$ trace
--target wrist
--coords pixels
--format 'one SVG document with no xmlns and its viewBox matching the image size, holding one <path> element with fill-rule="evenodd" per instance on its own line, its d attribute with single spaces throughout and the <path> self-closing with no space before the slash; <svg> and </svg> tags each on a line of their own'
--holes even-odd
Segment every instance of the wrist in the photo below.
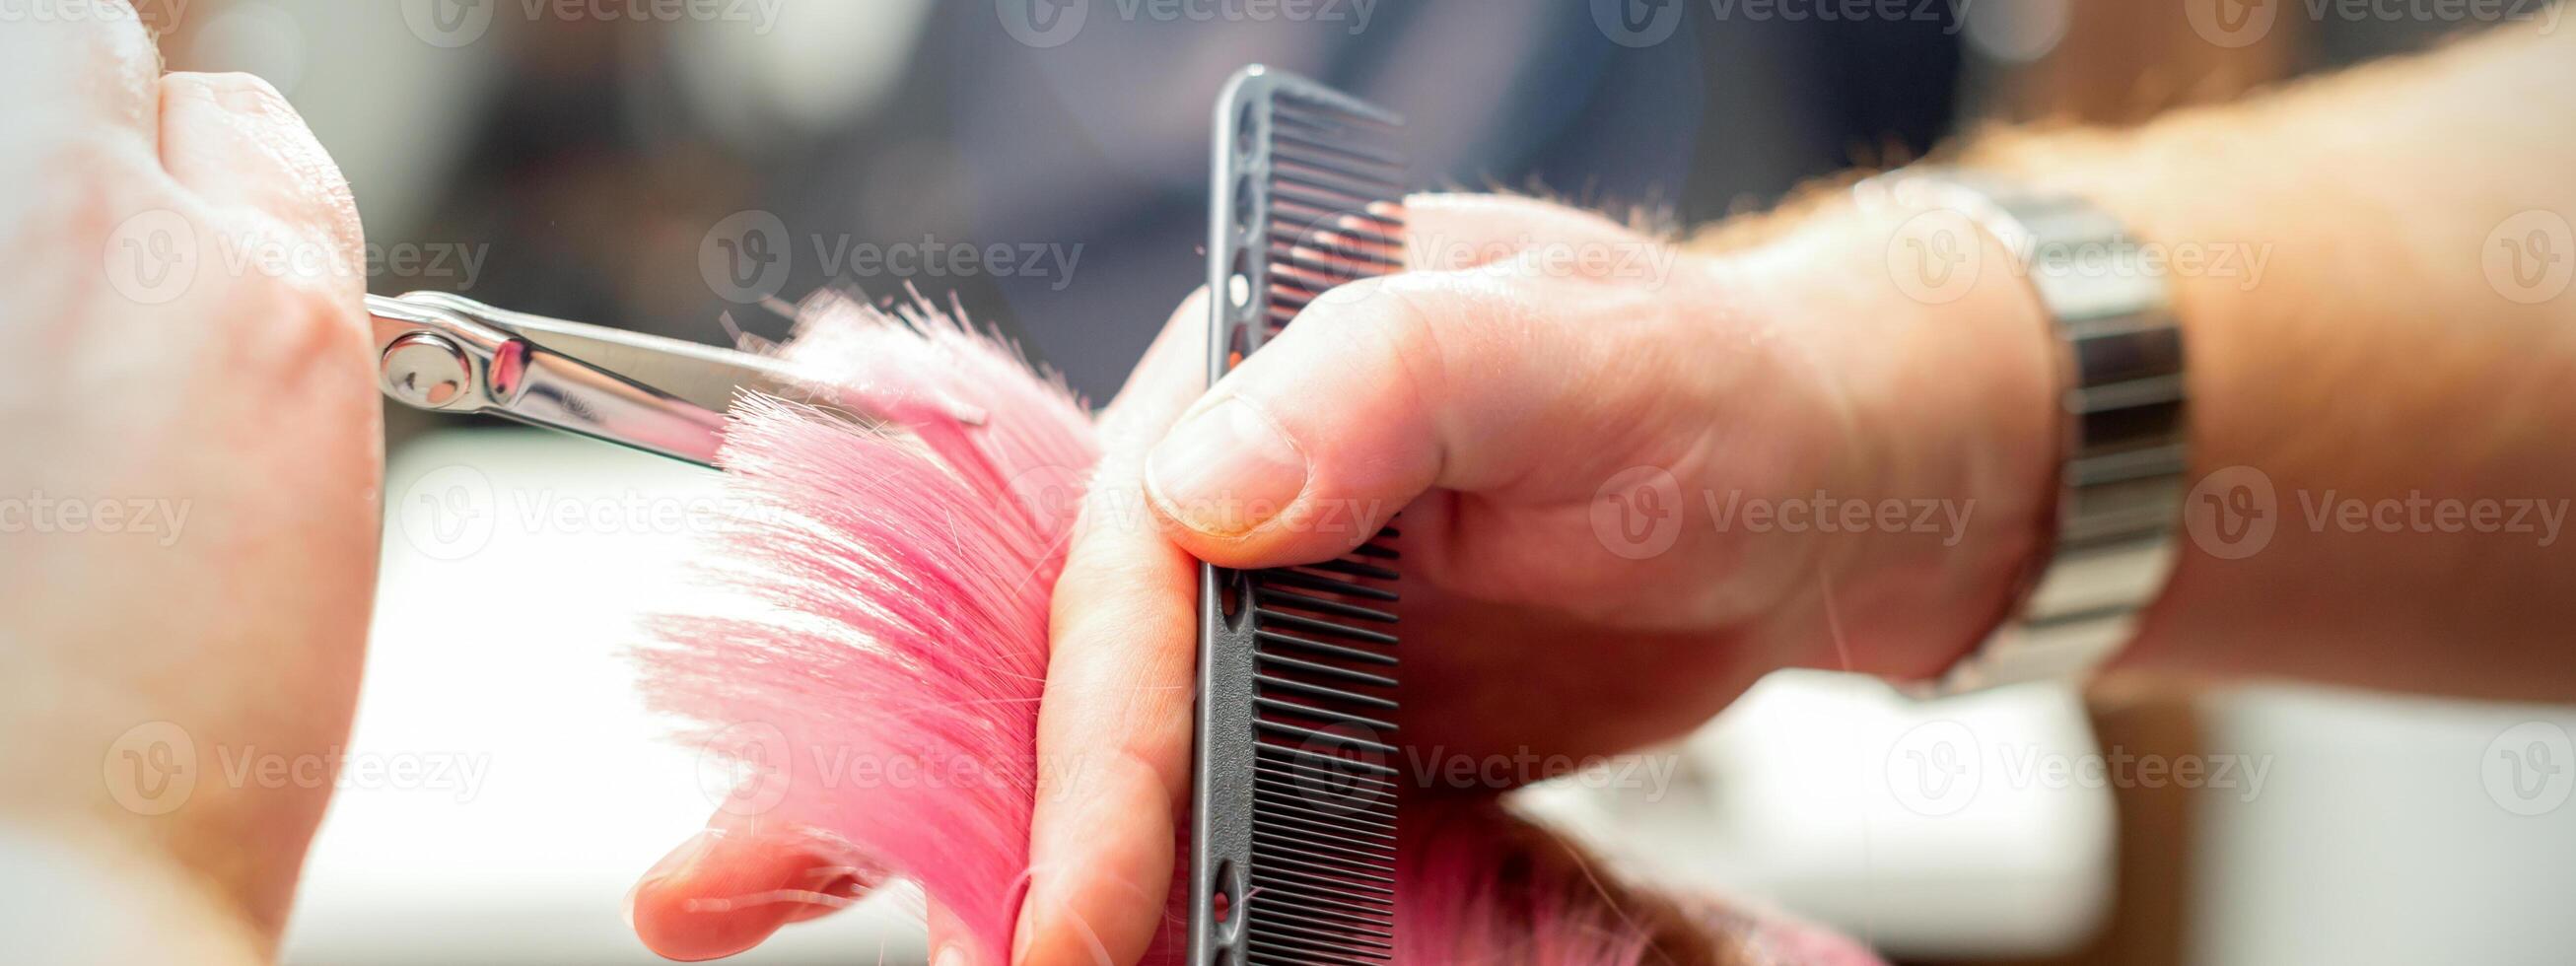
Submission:
<svg viewBox="0 0 2576 966">
<path fill-rule="evenodd" d="M 1797 321 L 1848 414 L 1849 501 L 1873 510 L 1869 526 L 1827 541 L 1811 606 L 1784 609 L 1785 633 L 1809 639 L 1806 663 L 1909 681 L 1930 679 L 1970 652 L 2010 614 L 2032 569 L 2047 554 L 2062 442 L 2058 403 L 2061 344 L 2037 295 L 2002 242 L 1944 214 L 1840 201 L 1818 209 L 1804 226 L 1743 257 L 1765 275 L 1773 316 Z"/>
<path fill-rule="evenodd" d="M 1921 211 L 1903 229 L 1930 219 L 1935 234 L 1981 232 L 2018 256 L 2005 263 L 2033 292 L 2047 316 L 2058 376 L 2055 386 L 2060 451 L 2052 490 L 2055 506 L 2042 526 L 2046 551 L 2026 566 L 2005 624 L 1935 680 L 1916 682 L 1919 692 L 1936 696 L 2033 681 L 2072 681 L 2089 675 L 2120 654 L 2136 631 L 2138 614 L 2169 584 L 2187 469 L 2185 343 L 2174 315 L 2166 265 L 2119 217 L 2083 197 L 1973 171 L 1928 168 L 1877 177 L 1856 187 L 1854 198 L 1864 207 L 1895 206 Z"/>
</svg>

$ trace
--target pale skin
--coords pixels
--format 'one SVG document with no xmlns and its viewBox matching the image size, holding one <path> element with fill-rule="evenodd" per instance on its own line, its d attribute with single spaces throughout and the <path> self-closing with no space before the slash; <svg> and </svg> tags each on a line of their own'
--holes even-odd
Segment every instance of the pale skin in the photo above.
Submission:
<svg viewBox="0 0 2576 966">
<path fill-rule="evenodd" d="M 2038 302 L 2010 271 L 1981 271 L 1946 301 L 1909 296 L 1892 249 L 1912 215 L 1832 196 L 1663 259 L 1554 262 L 1553 251 L 1662 251 L 1658 244 L 1596 217 L 1525 199 L 1421 198 L 1410 219 L 1425 272 L 1366 284 L 1308 315 L 1210 393 L 1203 384 L 1200 305 L 1183 306 L 1104 420 L 1111 449 L 1058 591 L 1040 753 L 1089 756 L 1078 788 L 1041 788 L 1019 963 L 1131 962 L 1159 924 L 1188 777 L 1193 557 L 1249 567 L 1332 557 L 1398 506 L 1405 514 L 1408 639 L 1476 644 L 1408 648 L 1406 741 L 1459 754 L 1606 753 L 1681 732 L 1779 666 L 1838 667 L 1912 680 L 1936 672 L 1994 626 L 2041 539 L 2053 471 L 2053 345 Z M 10 23 L 0 30 L 0 76 L 14 96 L 0 166 L 12 183 L 52 185 L 5 200 L 14 284 L 0 292 L 12 378 L 0 381 L 0 493 L 191 500 L 184 539 L 94 532 L 11 533 L 0 549 L 1 868 L 46 872 L 25 913 L 75 959 L 254 963 L 271 957 L 327 785 L 270 792 L 205 785 L 176 813 L 141 817 L 101 786 L 99 752 L 139 723 L 178 722 L 197 740 L 319 752 L 346 739 L 373 576 L 380 441 L 356 274 L 207 273 L 172 300 L 146 305 L 102 276 L 99 256 L 135 214 L 167 209 L 201 233 L 269 233 L 352 256 L 361 236 L 345 185 L 282 100 L 241 77 L 159 76 L 147 39 L 129 23 Z M 2576 550 L 2529 533 L 2310 526 L 2299 497 L 2558 500 L 2576 486 L 2576 294 L 2498 285 L 2480 260 L 2495 228 L 2528 210 L 2576 219 L 2576 39 L 2510 30 L 2441 53 L 2123 132 L 2004 135 L 1971 146 L 1972 163 L 2083 194 L 2163 243 L 2265 246 L 2263 276 L 2178 275 L 2174 288 L 2191 347 L 2193 474 L 2254 466 L 2280 495 L 2279 528 L 2263 551 L 2233 561 L 2188 550 L 2125 666 L 2214 679 L 2277 676 L 2449 694 L 2564 700 L 2576 694 L 2562 630 L 2576 617 Z M 637 888 L 635 926 L 653 949 L 684 959 L 729 955 L 827 904 L 694 911 L 687 900 L 795 886 L 844 895 L 857 889 L 755 826 L 700 838 Z M 1820 490 L 1856 501 L 1947 499 L 1975 507 L 1955 532 L 1720 530 L 1702 493 L 1791 501 Z M 1613 553 L 1590 517 L 1605 483 L 1639 466 L 1671 472 L 1686 497 L 1674 546 L 1638 561 Z M 1230 452 L 1246 465 L 1212 501 L 1190 492 Z M 956 952 L 945 916 L 932 910 L 933 950 Z"/>
<path fill-rule="evenodd" d="M 167 815 L 139 815 L 102 777 L 102 760 L 131 729 L 166 721 L 210 760 L 216 747 L 313 756 L 345 743 L 359 680 L 377 556 L 382 438 L 361 301 L 360 220 L 336 168 L 282 96 L 246 75 L 163 75 L 153 45 L 138 25 L 32 18 L 0 25 L 0 90 L 10 91 L 0 142 L 0 249 L 13 277 L 0 296 L 0 488 L 23 514 L 0 540 L 0 823 L 11 843 L 52 842 L 44 854 L 9 846 L 0 868 L 35 876 L 13 892 L 16 937 L 86 929 L 37 961 L 260 962 L 272 956 L 306 847 L 328 801 L 329 783 L 242 788 L 207 779 Z M 112 278 L 127 243 L 166 246 L 195 242 L 195 277 L 137 271 Z M 226 244 L 335 255 L 283 273 L 229 271 L 215 253 Z M 186 503 L 185 521 L 137 515 L 105 526 L 100 506 Z"/>
</svg>

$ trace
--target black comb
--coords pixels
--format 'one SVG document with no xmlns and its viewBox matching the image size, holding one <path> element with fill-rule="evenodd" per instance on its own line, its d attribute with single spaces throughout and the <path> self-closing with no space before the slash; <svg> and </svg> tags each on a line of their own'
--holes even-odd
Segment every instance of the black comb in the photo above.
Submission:
<svg viewBox="0 0 2576 966">
<path fill-rule="evenodd" d="M 1343 559 L 1261 572 L 1202 567 L 1189 956 L 1197 966 L 1291 966 L 1380 963 L 1393 955 L 1397 780 L 1392 718 L 1397 699 L 1391 527 Z M 1396 144 L 1400 117 L 1310 81 L 1256 66 L 1237 74 L 1218 103 L 1210 243 L 1211 383 L 1258 350 L 1306 305 L 1342 284 L 1401 268 L 1404 159 Z"/>
</svg>

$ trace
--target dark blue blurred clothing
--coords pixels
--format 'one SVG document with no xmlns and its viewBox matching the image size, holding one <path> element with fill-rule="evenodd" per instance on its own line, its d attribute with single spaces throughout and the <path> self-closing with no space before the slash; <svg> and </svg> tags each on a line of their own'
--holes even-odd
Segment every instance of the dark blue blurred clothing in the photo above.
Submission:
<svg viewBox="0 0 2576 966">
<path fill-rule="evenodd" d="M 604 64 L 573 68 L 557 50 L 527 57 L 463 172 L 441 236 L 494 239 L 493 269 L 477 296 L 527 310 L 628 324 L 703 341 L 721 338 L 715 318 L 730 311 L 751 330 L 777 336 L 784 325 L 708 294 L 686 252 L 713 223 L 744 208 L 778 213 L 794 239 L 822 237 L 844 244 L 999 244 L 1079 254 L 1070 276 L 836 270 L 801 249 L 782 295 L 833 285 L 888 297 L 911 285 L 1006 331 L 1093 400 L 1107 399 L 1174 306 L 1201 281 L 1211 106 L 1225 78 L 1248 63 L 1265 63 L 1321 79 L 1402 111 L 1424 187 L 1535 189 L 1604 208 L 1652 207 L 1688 224 L 1763 200 L 1887 144 L 1919 153 L 1950 129 L 1962 54 L 1952 25 L 1927 21 L 1832 21 L 1710 17 L 1704 0 L 1690 0 L 1677 34 L 1641 49 L 1617 44 L 1594 19 L 1595 0 L 1376 0 L 1368 22 L 1203 22 L 1127 15 L 1159 0 L 1034 0 L 1088 7 L 1080 33 L 1059 46 L 1035 47 L 1014 38 L 998 8 L 1027 0 L 949 0 L 938 5 L 893 106 L 815 139 L 770 145 L 750 157 L 711 138 L 675 86 L 666 53 L 616 37 L 583 48 Z M 1659 0 L 1597 0 L 1651 13 Z M 576 72 L 598 73 L 593 84 L 565 83 Z"/>
<path fill-rule="evenodd" d="M 1942 23 L 1733 22 L 1697 25 L 1643 50 L 1617 45 L 1596 25 L 1588 3 L 1563 0 L 1381 0 L 1365 30 L 1355 31 L 1357 8 L 1340 4 L 1341 21 L 1296 23 L 1157 22 L 1122 17 L 1119 0 L 1093 0 L 1079 35 L 1057 47 L 1037 49 L 1013 39 L 987 2 L 946 4 L 929 38 L 925 71 L 936 77 L 968 210 L 953 216 L 970 237 L 1004 243 L 1080 244 L 1082 258 L 1068 285 L 1055 278 L 1001 278 L 985 289 L 998 303 L 966 299 L 970 310 L 1006 318 L 1028 347 L 1097 399 L 1111 393 L 1175 304 L 1202 280 L 1211 104 L 1227 76 L 1249 63 L 1264 63 L 1320 79 L 1401 111 L 1425 187 L 1537 189 L 1601 207 L 1649 206 L 1691 221 L 1715 216 L 1740 199 L 1766 199 L 1807 178 L 1851 164 L 1854 145 L 1902 142 L 1919 151 L 1948 128 L 1960 54 Z"/>
</svg>

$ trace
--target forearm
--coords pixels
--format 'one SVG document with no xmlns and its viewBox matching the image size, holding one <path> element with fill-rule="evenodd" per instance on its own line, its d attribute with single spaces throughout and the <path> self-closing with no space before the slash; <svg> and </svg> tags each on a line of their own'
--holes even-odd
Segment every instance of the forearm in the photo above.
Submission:
<svg viewBox="0 0 2576 966">
<path fill-rule="evenodd" d="M 2177 571 L 2130 654 L 2133 665 L 2194 674 L 2269 675 L 2466 694 L 2537 698 L 2576 696 L 2576 669 L 2565 628 L 2576 624 L 2576 534 L 2560 532 L 2576 482 L 2576 292 L 2565 285 L 2569 221 L 2576 218 L 2576 38 L 2513 30 L 2224 108 L 2185 112 L 2132 132 L 2003 135 L 1972 149 L 1967 163 L 2068 190 L 2118 212 L 2143 240 L 2207 260 L 2172 277 L 2190 358 L 2192 480 L 2200 531 L 2185 539 Z M 2270 496 L 2270 532 L 2210 499 L 2258 507 Z"/>
</svg>

